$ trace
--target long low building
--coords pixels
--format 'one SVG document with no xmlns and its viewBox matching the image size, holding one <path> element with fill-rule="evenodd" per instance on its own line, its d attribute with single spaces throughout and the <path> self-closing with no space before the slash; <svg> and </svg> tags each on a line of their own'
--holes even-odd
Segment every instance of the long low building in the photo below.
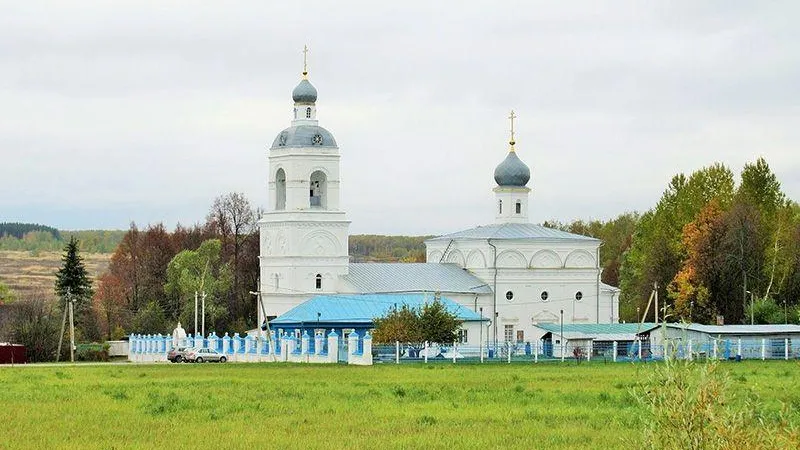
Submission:
<svg viewBox="0 0 800 450">
<path fill-rule="evenodd" d="M 653 343 L 663 349 L 664 339 L 670 344 L 672 351 L 681 356 L 687 353 L 720 358 L 734 358 L 738 355 L 745 359 L 794 358 L 800 357 L 800 325 L 786 324 L 752 325 L 714 325 L 670 323 L 653 333 L 655 339 Z"/>
<path fill-rule="evenodd" d="M 542 345 L 540 347 L 544 356 L 561 357 L 563 344 L 563 354 L 568 357 L 572 356 L 576 348 L 580 348 L 584 355 L 591 351 L 591 357 L 612 357 L 615 346 L 617 357 L 638 356 L 639 351 L 637 346 L 641 343 L 644 356 L 650 356 L 651 333 L 660 327 L 656 323 L 582 324 L 541 323 L 535 326 L 541 334 Z"/>
</svg>

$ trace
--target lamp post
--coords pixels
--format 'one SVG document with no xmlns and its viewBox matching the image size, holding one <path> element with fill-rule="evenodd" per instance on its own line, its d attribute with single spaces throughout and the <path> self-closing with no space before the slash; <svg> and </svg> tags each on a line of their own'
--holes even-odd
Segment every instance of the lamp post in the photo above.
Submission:
<svg viewBox="0 0 800 450">
<path fill-rule="evenodd" d="M 754 325 L 754 306 L 753 293 L 749 290 L 745 292 L 748 294 L 750 294 L 751 304 L 751 325 Z"/>
<path fill-rule="evenodd" d="M 560 312 L 560 345 L 561 357 L 562 363 L 564 360 L 564 345 L 563 324 L 563 309 L 561 309 Z"/>
<path fill-rule="evenodd" d="M 483 314 L 482 316 L 483 309 L 481 306 L 479 309 L 480 318 L 479 327 L 479 354 L 480 355 L 482 360 L 482 343 L 483 325 L 484 327 L 483 320 Z"/>
<path fill-rule="evenodd" d="M 786 324 L 788 324 L 788 313 L 786 300 L 784 298 L 783 303 L 784 309 L 785 323 Z"/>
</svg>

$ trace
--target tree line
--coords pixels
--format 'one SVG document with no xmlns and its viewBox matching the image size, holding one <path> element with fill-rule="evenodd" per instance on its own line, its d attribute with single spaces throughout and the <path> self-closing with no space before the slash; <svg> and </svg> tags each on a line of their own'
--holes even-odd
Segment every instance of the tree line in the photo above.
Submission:
<svg viewBox="0 0 800 450">
<path fill-rule="evenodd" d="M 23 223 L 0 223 L 0 250 L 37 252 L 48 251 L 61 251 L 69 240 L 69 237 L 74 237 L 78 240 L 81 251 L 92 253 L 110 253 L 114 252 L 125 233 L 125 230 L 58 230 L 52 227 L 37 224 Z"/>
<path fill-rule="evenodd" d="M 601 252 L 602 282 L 621 287 L 620 316 L 624 321 L 655 320 L 654 306 L 645 314 L 649 298 L 655 287 L 660 300 L 660 318 L 666 312 L 668 321 L 690 321 L 702 323 L 798 323 L 800 319 L 800 206 L 785 195 L 777 178 L 763 157 L 743 167 L 737 182 L 733 172 L 723 164 L 713 164 L 687 175 L 680 173 L 673 177 L 655 206 L 642 214 L 626 213 L 608 221 L 545 222 L 546 226 L 595 237 L 605 241 Z"/>
</svg>

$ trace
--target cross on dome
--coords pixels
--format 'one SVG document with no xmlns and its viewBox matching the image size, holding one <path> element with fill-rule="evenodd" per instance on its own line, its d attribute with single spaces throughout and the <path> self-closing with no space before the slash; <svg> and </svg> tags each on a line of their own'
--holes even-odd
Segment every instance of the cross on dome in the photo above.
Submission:
<svg viewBox="0 0 800 450">
<path fill-rule="evenodd" d="M 309 50 L 308 49 L 307 45 L 304 45 L 303 54 L 303 72 L 302 72 L 304 79 L 307 78 L 308 73 L 307 66 L 307 55 Z"/>
<path fill-rule="evenodd" d="M 515 140 L 514 129 L 514 119 L 517 118 L 517 117 L 512 109 L 508 118 L 510 119 L 511 127 L 510 131 L 510 135 L 511 135 L 509 143 L 511 147 L 510 151 L 514 151 Z"/>
</svg>

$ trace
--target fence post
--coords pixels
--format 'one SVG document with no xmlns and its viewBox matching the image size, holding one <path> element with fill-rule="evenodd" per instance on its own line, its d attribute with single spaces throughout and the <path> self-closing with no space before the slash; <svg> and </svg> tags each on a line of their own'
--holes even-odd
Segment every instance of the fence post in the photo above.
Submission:
<svg viewBox="0 0 800 450">
<path fill-rule="evenodd" d="M 617 359 L 618 343 L 617 341 L 613 341 L 613 346 L 612 361 L 615 362 L 616 362 Z"/>
<path fill-rule="evenodd" d="M 718 343 L 716 339 L 713 339 L 713 359 L 716 360 L 718 359 Z"/>
<path fill-rule="evenodd" d="M 400 362 L 400 345 L 399 341 L 396 341 L 396 345 L 395 354 L 396 364 L 399 364 Z"/>
<path fill-rule="evenodd" d="M 424 346 L 424 363 L 427 364 L 428 358 L 428 341 L 425 341 Z"/>
<path fill-rule="evenodd" d="M 483 345 L 482 345 L 483 343 L 482 342 L 479 348 L 480 358 L 480 363 L 482 363 L 484 362 Z"/>
<path fill-rule="evenodd" d="M 328 342 L 328 362 L 333 363 L 338 363 L 339 342 L 339 338 L 337 334 L 333 328 L 327 336 Z"/>
<path fill-rule="evenodd" d="M 457 345 L 456 341 L 454 341 L 453 344 L 453 361 L 454 365 L 456 363 Z"/>
<path fill-rule="evenodd" d="M 638 341 L 638 358 L 641 362 L 642 358 L 642 342 L 641 337 Z"/>
<path fill-rule="evenodd" d="M 587 362 L 590 362 L 591 360 L 591 355 L 593 351 L 593 344 L 594 343 L 590 342 L 589 347 L 587 354 Z"/>
<path fill-rule="evenodd" d="M 690 338 L 688 341 L 687 357 L 690 362 L 693 358 L 692 353 L 692 341 Z"/>
<path fill-rule="evenodd" d="M 741 360 L 742 356 L 742 342 L 740 337 L 737 342 L 737 355 Z"/>
<path fill-rule="evenodd" d="M 323 335 L 324 334 L 315 332 L 315 353 L 316 355 L 320 355 L 322 353 L 323 349 Z"/>
<path fill-rule="evenodd" d="M 762 338 L 761 343 L 761 357 L 762 361 L 765 360 L 766 354 L 766 339 Z"/>
<path fill-rule="evenodd" d="M 789 358 L 789 339 L 787 338 L 785 338 L 785 360 L 788 360 Z"/>
<path fill-rule="evenodd" d="M 506 343 L 507 349 L 507 361 L 510 365 L 511 359 L 511 348 L 512 344 L 510 341 Z"/>
<path fill-rule="evenodd" d="M 538 340 L 536 340 L 534 346 L 534 362 L 537 363 L 538 363 L 538 359 L 539 347 L 540 341 Z"/>
</svg>

